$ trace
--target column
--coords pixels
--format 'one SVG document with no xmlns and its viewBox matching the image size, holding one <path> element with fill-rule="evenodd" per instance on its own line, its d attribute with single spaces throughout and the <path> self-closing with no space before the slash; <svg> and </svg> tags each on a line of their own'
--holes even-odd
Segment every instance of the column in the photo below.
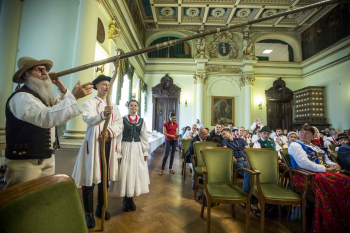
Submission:
<svg viewBox="0 0 350 233">
<path fill-rule="evenodd" d="M 204 104 L 203 97 L 204 89 L 204 85 L 206 81 L 206 77 L 205 74 L 198 74 L 194 76 L 194 83 L 196 86 L 196 94 L 197 92 L 196 101 L 196 118 L 200 120 L 203 124 L 204 118 L 204 110 L 203 106 Z"/>
<path fill-rule="evenodd" d="M 244 126 L 245 128 L 249 128 L 252 123 L 251 120 L 251 111 L 252 105 L 251 101 L 252 91 L 252 87 L 254 84 L 255 79 L 254 75 L 250 75 L 244 74 L 241 78 L 241 86 L 244 86 L 244 112 L 245 117 Z"/>
<path fill-rule="evenodd" d="M 5 107 L 8 97 L 12 94 L 13 86 L 12 78 L 14 74 L 17 69 L 17 63 L 16 59 L 21 16 L 22 4 L 21 0 L 3 0 L 2 3 L 0 15 L 0 68 L 1 72 L 0 83 L 0 136 L 5 136 L 5 126 L 6 122 L 5 113 Z"/>
<path fill-rule="evenodd" d="M 93 62 L 95 57 L 95 52 L 97 31 L 97 27 L 98 15 L 97 16 L 98 2 L 95 0 L 80 0 L 80 4 L 79 8 L 75 41 L 73 60 L 72 68 L 74 67 Z M 84 139 L 86 131 L 86 123 L 83 121 L 81 115 L 70 120 L 67 124 L 66 129 L 62 138 L 69 139 Z M 70 83 L 70 87 L 73 88 L 75 84 L 80 80 L 82 84 L 93 80 L 94 68 L 89 69 L 72 74 Z M 86 97 L 78 100 L 78 105 L 81 107 L 84 101 L 91 98 L 91 95 Z"/>
</svg>

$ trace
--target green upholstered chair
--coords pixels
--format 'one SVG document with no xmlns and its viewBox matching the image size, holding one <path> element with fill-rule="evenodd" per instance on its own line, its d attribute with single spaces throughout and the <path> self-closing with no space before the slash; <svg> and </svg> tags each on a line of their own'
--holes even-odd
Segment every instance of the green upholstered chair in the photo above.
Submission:
<svg viewBox="0 0 350 233">
<path fill-rule="evenodd" d="M 195 201 L 197 197 L 196 197 L 198 186 L 198 179 L 199 177 L 203 177 L 202 166 L 203 168 L 203 162 L 200 153 L 201 148 L 206 147 L 216 147 L 218 146 L 216 142 L 206 141 L 197 141 L 199 142 L 194 142 L 193 146 L 194 150 L 194 155 L 192 156 L 192 160 L 194 176 L 193 175 L 194 183 L 194 189 Z"/>
<path fill-rule="evenodd" d="M 254 144 L 252 141 L 250 144 L 249 142 L 249 147 L 252 148 L 253 148 Z"/>
<path fill-rule="evenodd" d="M 296 169 L 292 171 L 304 175 L 304 184 L 305 190 L 301 196 L 294 192 L 282 187 L 279 181 L 278 162 L 278 156 L 276 151 L 272 149 L 245 149 L 248 163 L 250 167 L 253 171 L 260 172 L 256 178 L 256 184 L 254 187 L 253 195 L 259 199 L 261 208 L 261 215 L 260 219 L 261 223 L 261 232 L 265 231 L 264 230 L 265 210 L 265 204 L 274 204 L 279 206 L 278 210 L 280 216 L 280 205 L 301 205 L 302 211 L 302 216 L 303 232 L 307 231 L 306 230 L 306 223 L 305 212 L 306 196 L 308 188 L 308 176 L 310 173 L 303 170 Z M 282 183 L 287 172 L 290 172 L 290 169 L 287 169 L 282 176 Z"/>
<path fill-rule="evenodd" d="M 182 160 L 183 158 L 182 168 L 182 172 L 181 174 L 183 175 L 183 179 L 185 180 L 186 174 L 186 161 L 185 156 L 188 149 L 190 145 L 192 139 L 182 139 L 181 142 Z"/>
<path fill-rule="evenodd" d="M 334 152 L 336 147 L 340 147 L 338 145 L 332 144 L 330 145 L 329 146 L 329 147 L 332 153 L 333 152 Z"/>
<path fill-rule="evenodd" d="M 234 204 L 245 204 L 249 207 L 253 190 L 252 188 L 248 194 L 242 191 L 242 189 L 235 185 L 235 183 L 237 176 L 237 172 L 232 173 L 233 167 L 233 150 L 226 148 L 213 148 L 203 147 L 201 150 L 204 166 L 203 164 L 204 192 L 205 194 L 201 211 L 201 218 L 203 215 L 206 199 L 207 201 L 207 232 L 210 232 L 211 210 L 211 203 L 216 203 L 231 204 L 232 208 L 232 217 L 235 218 L 235 213 Z M 250 232 L 250 208 L 246 208 L 246 232 Z M 237 171 L 241 169 L 249 172 L 250 176 L 251 186 L 254 187 L 254 182 L 253 175 L 258 174 L 258 172 L 254 172 L 245 168 L 239 168 Z"/>
<path fill-rule="evenodd" d="M 80 198 L 78 194 L 76 185 L 72 178 L 66 175 L 51 175 L 53 176 L 42 177 L 37 179 L 13 186 L 0 193 L 0 232 L 4 233 L 8 232 L 15 233 L 48 233 L 46 232 L 55 233 L 71 232 L 78 233 L 86 233 L 88 231 Z"/>
</svg>

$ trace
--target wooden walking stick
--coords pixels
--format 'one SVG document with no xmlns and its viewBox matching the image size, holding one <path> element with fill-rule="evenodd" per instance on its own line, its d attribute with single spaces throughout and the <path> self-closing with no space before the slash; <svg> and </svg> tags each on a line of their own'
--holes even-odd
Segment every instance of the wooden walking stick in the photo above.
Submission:
<svg viewBox="0 0 350 233">
<path fill-rule="evenodd" d="M 105 120 L 103 129 L 101 135 L 101 152 L 103 168 L 103 192 L 104 204 L 102 209 L 101 224 L 101 231 L 104 231 L 105 215 L 106 210 L 108 202 L 107 188 L 108 176 L 107 171 L 107 167 L 105 147 L 106 140 L 105 136 L 107 131 L 107 128 L 111 117 L 110 113 L 106 118 Z M 107 106 L 111 106 L 111 101 L 110 99 L 112 91 L 113 84 L 119 72 L 119 64 L 120 60 L 118 59 L 114 62 L 115 70 L 111 80 L 109 84 L 109 89 L 107 94 L 106 99 Z"/>
</svg>

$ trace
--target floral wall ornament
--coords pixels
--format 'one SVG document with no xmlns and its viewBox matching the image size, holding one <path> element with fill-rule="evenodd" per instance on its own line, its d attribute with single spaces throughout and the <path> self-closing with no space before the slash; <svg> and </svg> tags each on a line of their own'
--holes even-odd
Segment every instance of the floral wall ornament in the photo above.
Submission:
<svg viewBox="0 0 350 233">
<path fill-rule="evenodd" d="M 240 18 L 248 18 L 251 13 L 251 10 L 249 9 L 241 9 L 237 11 L 236 16 Z"/>
<path fill-rule="evenodd" d="M 212 10 L 211 15 L 216 18 L 221 17 L 223 17 L 225 13 L 225 9 L 223 8 L 214 8 L 216 9 Z"/>
<path fill-rule="evenodd" d="M 206 67 L 206 71 L 212 73 L 238 73 L 236 74 L 242 73 L 242 69 L 236 66 L 222 65 L 211 65 L 213 66 L 208 66 Z"/>
<path fill-rule="evenodd" d="M 262 18 L 268 17 L 273 15 L 277 14 L 277 10 L 273 9 L 267 9 L 269 10 L 265 10 L 262 14 Z"/>
<path fill-rule="evenodd" d="M 195 58 L 204 58 L 208 59 L 209 58 L 206 54 L 205 56 L 205 38 L 203 37 L 199 38 L 197 40 L 197 54 Z"/>
<path fill-rule="evenodd" d="M 174 14 L 174 9 L 170 7 L 165 7 L 161 9 L 161 15 L 166 17 L 173 16 Z"/>
<path fill-rule="evenodd" d="M 112 39 L 115 43 L 116 45 L 116 38 L 120 36 L 121 30 L 117 28 L 116 22 L 115 20 L 111 20 L 109 26 L 108 39 Z"/>
<path fill-rule="evenodd" d="M 196 17 L 198 16 L 200 11 L 198 10 L 200 9 L 196 8 L 191 7 L 186 10 L 186 15 L 190 17 Z"/>
</svg>

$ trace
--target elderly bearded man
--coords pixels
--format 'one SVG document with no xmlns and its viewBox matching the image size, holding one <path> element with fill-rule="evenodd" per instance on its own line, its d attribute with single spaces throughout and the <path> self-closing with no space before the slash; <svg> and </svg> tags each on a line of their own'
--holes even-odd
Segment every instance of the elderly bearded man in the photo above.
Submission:
<svg viewBox="0 0 350 233">
<path fill-rule="evenodd" d="M 6 158 L 5 165 L 7 168 L 5 176 L 7 183 L 6 188 L 21 183 L 41 177 L 54 174 L 55 170 L 55 161 L 54 152 L 59 146 L 57 134 L 55 127 L 65 123 L 69 120 L 81 114 L 76 100 L 92 93 L 92 87 L 91 83 L 86 83 L 81 86 L 79 80 L 71 92 L 65 87 L 59 78 L 53 81 L 49 77 L 52 73 L 48 73 L 54 64 L 49 60 L 44 60 L 38 61 L 29 57 L 23 57 L 19 59 L 17 64 L 19 69 L 13 76 L 13 82 L 18 83 L 24 83 L 25 85 L 12 94 L 7 101 L 6 108 L 6 141 L 7 145 L 5 153 Z M 53 94 L 52 83 L 56 85 L 59 89 L 57 98 Z"/>
</svg>

